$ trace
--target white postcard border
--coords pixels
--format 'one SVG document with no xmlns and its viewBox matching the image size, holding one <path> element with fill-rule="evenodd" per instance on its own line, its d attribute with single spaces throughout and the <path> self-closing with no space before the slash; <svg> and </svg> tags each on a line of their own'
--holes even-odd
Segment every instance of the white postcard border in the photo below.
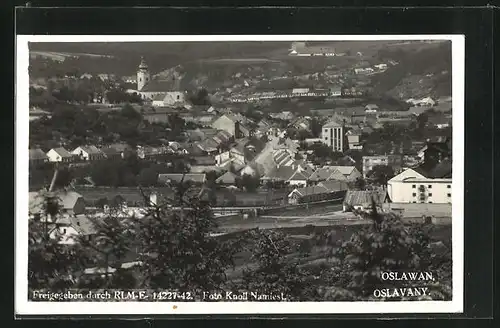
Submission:
<svg viewBox="0 0 500 328">
<path fill-rule="evenodd" d="M 223 35 L 219 36 L 211 35 L 179 35 L 173 36 L 137 35 L 18 35 L 16 39 L 15 128 L 15 197 L 16 201 L 15 230 L 15 314 L 21 315 L 114 314 L 297 314 L 346 314 L 459 313 L 463 312 L 464 279 L 464 212 L 464 135 L 465 131 L 464 118 L 465 68 L 465 39 L 463 35 Z M 452 40 L 452 91 L 453 146 L 452 242 L 453 301 L 395 302 L 208 302 L 59 302 L 28 302 L 28 219 L 28 163 L 28 150 L 29 104 L 29 77 L 28 73 L 29 59 L 28 42 L 141 42 L 236 41 L 341 41 L 420 40 Z"/>
</svg>

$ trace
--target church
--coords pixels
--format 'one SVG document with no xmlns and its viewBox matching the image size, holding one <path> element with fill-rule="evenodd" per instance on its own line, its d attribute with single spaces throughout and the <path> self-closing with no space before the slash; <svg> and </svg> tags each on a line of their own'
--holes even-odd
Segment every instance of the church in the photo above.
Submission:
<svg viewBox="0 0 500 328">
<path fill-rule="evenodd" d="M 145 100 L 153 102 L 154 106 L 162 107 L 165 106 L 173 106 L 177 104 L 184 104 L 186 100 L 186 93 L 181 91 L 176 90 L 175 85 L 178 83 L 172 83 L 172 81 L 167 81 L 155 79 L 152 79 L 148 66 L 143 58 L 141 58 L 141 62 L 138 68 L 137 75 L 137 93 Z"/>
</svg>

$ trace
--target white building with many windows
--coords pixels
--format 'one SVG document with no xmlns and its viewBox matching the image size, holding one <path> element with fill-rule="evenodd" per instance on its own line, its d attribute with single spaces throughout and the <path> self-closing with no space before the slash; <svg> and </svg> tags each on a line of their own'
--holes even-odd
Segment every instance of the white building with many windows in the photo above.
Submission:
<svg viewBox="0 0 500 328">
<path fill-rule="evenodd" d="M 344 129 L 342 125 L 334 121 L 325 124 L 322 128 L 322 142 L 334 150 L 332 151 L 343 152 L 344 148 Z"/>
<path fill-rule="evenodd" d="M 388 181 L 387 191 L 389 197 L 393 203 L 426 203 L 451 204 L 452 200 L 452 187 L 451 170 L 449 173 L 443 174 L 441 176 L 430 173 L 425 173 L 421 170 L 417 169 L 408 169 L 394 177 Z"/>
</svg>

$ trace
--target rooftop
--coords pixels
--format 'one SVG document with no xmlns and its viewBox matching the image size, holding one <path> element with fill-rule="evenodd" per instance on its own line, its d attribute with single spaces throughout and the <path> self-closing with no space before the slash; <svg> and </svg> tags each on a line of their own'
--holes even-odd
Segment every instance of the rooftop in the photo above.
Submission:
<svg viewBox="0 0 500 328">
<path fill-rule="evenodd" d="M 179 183 L 183 181 L 186 182 L 188 181 L 197 183 L 201 183 L 205 182 L 206 176 L 205 174 L 189 173 L 171 173 L 167 174 L 159 174 L 158 177 L 158 181 L 161 183 L 175 182 Z"/>
</svg>

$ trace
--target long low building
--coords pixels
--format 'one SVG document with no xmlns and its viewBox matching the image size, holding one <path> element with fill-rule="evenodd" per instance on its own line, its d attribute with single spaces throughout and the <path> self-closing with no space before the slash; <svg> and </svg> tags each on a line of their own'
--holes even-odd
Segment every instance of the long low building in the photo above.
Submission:
<svg viewBox="0 0 500 328">
<path fill-rule="evenodd" d="M 316 185 L 307 187 L 299 188 L 294 189 L 288 196 L 288 204 L 298 204 L 316 202 L 324 201 L 329 200 L 342 199 L 346 193 L 348 188 L 347 183 L 340 181 L 324 181 L 326 182 L 321 182 Z"/>
</svg>

